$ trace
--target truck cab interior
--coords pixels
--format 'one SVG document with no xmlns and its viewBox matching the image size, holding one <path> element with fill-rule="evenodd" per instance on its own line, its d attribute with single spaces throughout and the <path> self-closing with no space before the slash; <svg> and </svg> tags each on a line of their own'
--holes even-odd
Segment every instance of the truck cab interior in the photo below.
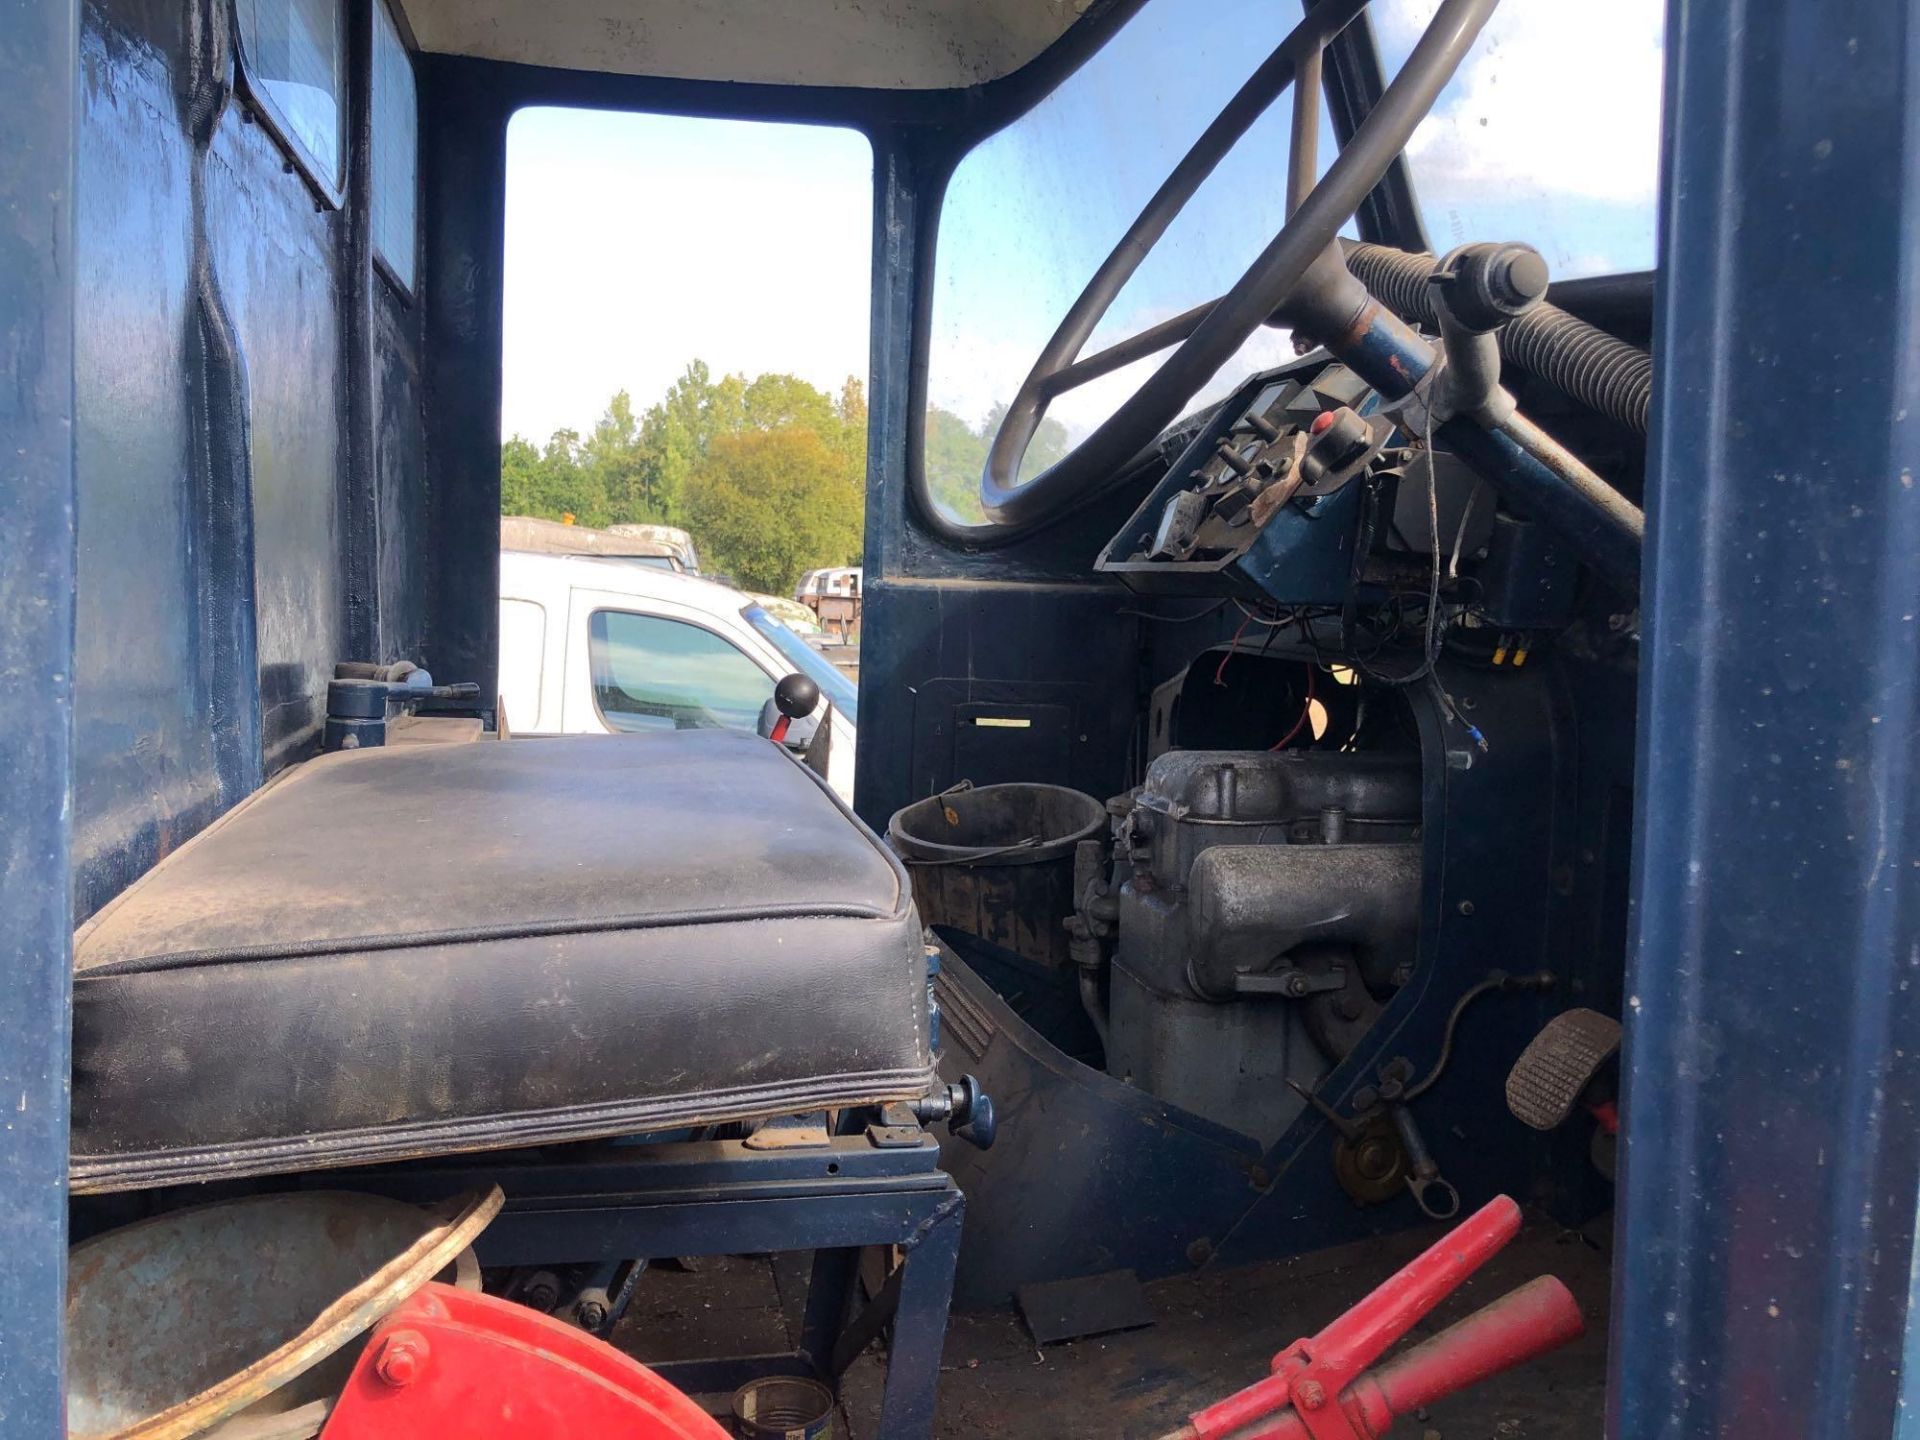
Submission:
<svg viewBox="0 0 1920 1440">
<path fill-rule="evenodd" d="M 1916 817 L 1920 248 L 1920 6 L 1905 0 L 1668 5 L 1508 0 L 547 0 L 20 0 L 0 16 L 6 561 L 0 575 L 0 975 L 0 1216 L 0 1412 L 7 1435 L 356 1435 L 351 1402 L 368 1366 L 401 1390 L 426 1351 L 315 1368 L 314 1326 L 359 1295 L 359 1336 L 403 1295 L 374 1263 L 347 1277 L 232 1228 L 255 1276 L 194 1269 L 198 1216 L 333 1216 L 341 1192 L 437 1216 L 415 1285 L 472 1242 L 472 1288 L 627 1351 L 702 1399 L 777 1379 L 823 1386 L 843 1435 L 1375 1436 L 1396 1419 L 1413 1434 L 1893 1436 L 1904 1432 L 1920 1160 Z M 496 707 L 509 124 L 537 106 L 845 128 L 872 146 L 870 351 L 858 758 L 851 806 L 794 752 L 814 699 L 783 685 L 757 736 L 720 732 L 512 738 Z M 649 1287 L 704 1256 L 769 1256 L 786 1328 L 773 1353 L 667 1354 L 644 1322 Z M 1434 1337 L 1498 1289 L 1427 1278 L 1419 1306 L 1356 1299 L 1456 1223 L 1462 1274 L 1521 1231 L 1498 1283 L 1556 1273 Z M 951 463 L 954 412 L 988 415 L 977 465 Z M 746 197 L 709 223 L 780 235 L 781 217 Z M 769 317 L 796 297 L 748 272 L 737 283 Z M 1371 1370 L 1408 1333 L 1428 1347 Z"/>
</svg>

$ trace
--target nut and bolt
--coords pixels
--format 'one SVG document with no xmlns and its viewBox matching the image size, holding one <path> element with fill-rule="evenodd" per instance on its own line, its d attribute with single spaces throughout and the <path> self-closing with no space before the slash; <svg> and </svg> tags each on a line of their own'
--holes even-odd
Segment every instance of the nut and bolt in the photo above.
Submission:
<svg viewBox="0 0 1920 1440">
<path fill-rule="evenodd" d="M 375 1373 L 383 1383 L 398 1388 L 413 1384 L 423 1372 L 430 1352 L 425 1337 L 414 1331 L 398 1331 L 387 1336 L 382 1341 L 374 1362 Z"/>
<path fill-rule="evenodd" d="M 1326 1401 L 1325 1390 L 1319 1382 L 1310 1379 L 1301 1383 L 1293 1393 L 1299 1408 L 1310 1411 L 1320 1409 Z"/>
</svg>

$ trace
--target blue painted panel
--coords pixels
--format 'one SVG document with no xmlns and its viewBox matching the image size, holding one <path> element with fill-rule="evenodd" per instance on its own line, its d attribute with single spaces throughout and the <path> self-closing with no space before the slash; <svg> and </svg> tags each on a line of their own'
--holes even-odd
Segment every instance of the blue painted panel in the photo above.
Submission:
<svg viewBox="0 0 1920 1440">
<path fill-rule="evenodd" d="M 67 802 L 73 691 L 74 558 L 73 365 L 76 16 L 70 0 L 11 0 L 0 12 L 0 232 L 0 445 L 8 459 L 0 471 L 0 677 L 0 995 L 0 1299 L 7 1334 L 0 1344 L 0 1432 L 27 1437 L 65 1433 L 61 1325 L 65 1299 L 67 1098 L 70 1045 L 67 864 L 70 812 Z"/>
<path fill-rule="evenodd" d="M 1755 0 L 1674 7 L 1667 48 L 1669 149 L 1660 294 L 1643 671 L 1635 937 L 1627 980 L 1626 1123 L 1613 1320 L 1614 1434 L 1631 1438 L 1738 1435 L 1857 1440 L 1892 1434 L 1901 1383 L 1920 1158 L 1920 832 L 1915 737 L 1920 708 L 1920 318 L 1913 259 L 1920 251 L 1920 4 Z"/>
</svg>

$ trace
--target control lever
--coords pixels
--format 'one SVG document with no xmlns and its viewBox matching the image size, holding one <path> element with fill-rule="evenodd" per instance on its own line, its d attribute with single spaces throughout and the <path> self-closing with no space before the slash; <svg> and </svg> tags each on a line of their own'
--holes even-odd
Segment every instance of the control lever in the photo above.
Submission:
<svg viewBox="0 0 1920 1440">
<path fill-rule="evenodd" d="M 1581 1336 L 1586 1326 L 1567 1286 L 1550 1275 L 1535 1279 L 1374 1371 L 1367 1368 L 1519 1232 L 1521 1210 L 1511 1198 L 1500 1195 L 1312 1338 L 1298 1340 L 1273 1358 L 1269 1376 L 1200 1411 L 1160 1440 L 1218 1440 L 1232 1433 L 1240 1440 L 1377 1440 L 1397 1417 L 1547 1353 Z"/>
<path fill-rule="evenodd" d="M 914 1116 L 923 1124 L 945 1120 L 951 1133 L 984 1150 L 991 1148 L 997 1135 L 997 1119 L 993 1103 L 976 1078 L 968 1073 L 955 1083 L 930 1093 L 913 1103 Z"/>
<path fill-rule="evenodd" d="M 340 662 L 328 684 L 323 750 L 330 751 L 384 746 L 390 710 L 404 713 L 426 700 L 477 702 L 481 694 L 479 685 L 471 682 L 436 685 L 427 671 L 404 661 L 392 666 L 376 666 L 355 662 Z"/>
<path fill-rule="evenodd" d="M 811 720 L 819 708 L 820 691 L 817 683 L 804 673 L 794 672 L 782 678 L 775 686 L 773 697 L 763 706 L 757 728 L 764 737 L 797 752 L 804 752 L 812 742 L 818 728 L 818 720 Z"/>
</svg>

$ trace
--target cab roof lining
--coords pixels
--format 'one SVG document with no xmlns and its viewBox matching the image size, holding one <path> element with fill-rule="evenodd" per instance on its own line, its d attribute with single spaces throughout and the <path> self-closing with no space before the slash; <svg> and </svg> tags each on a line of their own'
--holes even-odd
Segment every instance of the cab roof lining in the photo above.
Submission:
<svg viewBox="0 0 1920 1440">
<path fill-rule="evenodd" d="M 407 22 L 422 51 L 577 71 L 740 83 L 909 90 L 964 88 L 989 82 L 1018 70 L 1062 36 L 1097 0 L 401 0 Z"/>
</svg>

